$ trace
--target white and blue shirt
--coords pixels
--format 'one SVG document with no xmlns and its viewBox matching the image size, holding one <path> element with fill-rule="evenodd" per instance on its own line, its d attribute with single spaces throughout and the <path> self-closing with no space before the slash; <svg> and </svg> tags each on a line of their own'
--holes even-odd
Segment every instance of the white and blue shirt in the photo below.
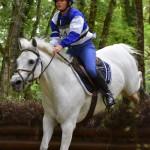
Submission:
<svg viewBox="0 0 150 150">
<path fill-rule="evenodd" d="M 93 34 L 88 31 L 89 29 L 89 28 L 82 13 L 78 10 L 74 8 L 69 8 L 67 12 L 64 16 L 61 16 L 60 12 L 55 13 L 50 23 L 50 26 L 52 30 L 52 33 L 50 37 L 50 43 L 55 46 L 60 44 L 63 47 L 73 46 L 81 44 L 87 41 L 93 37 Z"/>
</svg>

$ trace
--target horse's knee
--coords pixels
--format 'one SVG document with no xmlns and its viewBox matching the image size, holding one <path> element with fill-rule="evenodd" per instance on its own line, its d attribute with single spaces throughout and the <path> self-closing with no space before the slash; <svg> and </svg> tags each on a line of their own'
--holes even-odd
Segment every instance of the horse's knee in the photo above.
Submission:
<svg viewBox="0 0 150 150">
<path fill-rule="evenodd" d="M 63 133 L 66 134 L 67 133 L 68 134 L 72 133 L 75 127 L 75 124 L 71 122 L 64 122 L 66 123 L 61 124 L 61 128 Z"/>
<path fill-rule="evenodd" d="M 44 147 L 46 146 L 42 144 L 40 147 L 40 150 L 47 150 L 48 148 L 49 147 Z"/>
</svg>

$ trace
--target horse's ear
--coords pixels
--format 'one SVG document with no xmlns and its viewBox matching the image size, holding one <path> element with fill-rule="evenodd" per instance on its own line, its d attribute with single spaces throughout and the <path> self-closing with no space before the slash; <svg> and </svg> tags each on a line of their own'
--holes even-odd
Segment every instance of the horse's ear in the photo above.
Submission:
<svg viewBox="0 0 150 150">
<path fill-rule="evenodd" d="M 20 38 L 18 40 L 18 44 L 19 50 L 23 50 L 22 49 Z"/>
<path fill-rule="evenodd" d="M 37 47 L 37 43 L 35 38 L 32 38 L 32 45 L 33 47 Z"/>
</svg>

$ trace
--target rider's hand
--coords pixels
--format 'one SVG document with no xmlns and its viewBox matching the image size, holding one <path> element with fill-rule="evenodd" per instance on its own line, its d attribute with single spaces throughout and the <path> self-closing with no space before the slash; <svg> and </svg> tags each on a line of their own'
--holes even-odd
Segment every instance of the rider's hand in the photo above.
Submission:
<svg viewBox="0 0 150 150">
<path fill-rule="evenodd" d="M 56 45 L 58 46 L 54 47 L 54 53 L 60 52 L 63 48 L 61 45 Z"/>
</svg>

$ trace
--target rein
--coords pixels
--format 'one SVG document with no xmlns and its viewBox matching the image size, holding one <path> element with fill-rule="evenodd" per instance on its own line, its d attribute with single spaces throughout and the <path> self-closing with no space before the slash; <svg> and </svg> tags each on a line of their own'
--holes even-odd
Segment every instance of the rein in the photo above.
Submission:
<svg viewBox="0 0 150 150">
<path fill-rule="evenodd" d="M 48 64 L 45 68 L 41 73 L 39 77 L 39 79 L 40 79 L 42 75 L 45 71 L 50 65 L 55 56 L 55 53 L 54 53 Z"/>
<path fill-rule="evenodd" d="M 61 57 L 70 65 L 71 63 L 62 55 L 58 52 L 56 53 Z"/>
</svg>

